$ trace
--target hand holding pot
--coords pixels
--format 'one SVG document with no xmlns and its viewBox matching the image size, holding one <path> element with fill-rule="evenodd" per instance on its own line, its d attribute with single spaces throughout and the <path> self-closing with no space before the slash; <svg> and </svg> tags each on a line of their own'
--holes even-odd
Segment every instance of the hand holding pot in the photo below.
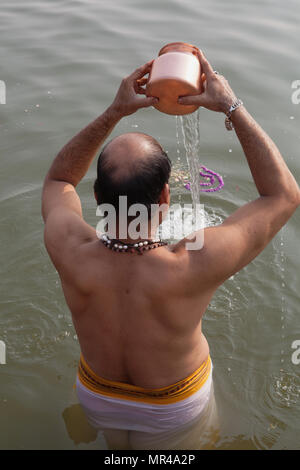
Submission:
<svg viewBox="0 0 300 470">
<path fill-rule="evenodd" d="M 178 98 L 178 103 L 185 106 L 188 105 L 201 106 L 213 111 L 227 113 L 232 103 L 236 100 L 236 96 L 225 78 L 221 75 L 215 73 L 212 67 L 204 55 L 202 51 L 198 50 L 197 54 L 201 67 L 202 72 L 201 81 L 203 84 L 203 93 L 196 95 L 186 96 Z"/>
<path fill-rule="evenodd" d="M 157 103 L 158 99 L 154 97 L 140 97 L 137 95 L 145 95 L 145 90 L 142 86 L 147 80 L 145 76 L 150 72 L 153 61 L 153 59 L 137 69 L 130 75 L 124 78 L 122 81 L 116 96 L 111 106 L 111 109 L 117 116 L 122 117 L 132 114 L 141 108 L 152 106 Z"/>
</svg>

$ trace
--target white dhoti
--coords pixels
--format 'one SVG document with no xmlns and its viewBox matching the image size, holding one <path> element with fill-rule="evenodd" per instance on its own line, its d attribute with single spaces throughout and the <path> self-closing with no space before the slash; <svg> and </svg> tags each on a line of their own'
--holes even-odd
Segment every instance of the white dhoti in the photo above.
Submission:
<svg viewBox="0 0 300 470">
<path fill-rule="evenodd" d="M 209 355 L 207 360 L 190 376 L 176 383 L 163 388 L 147 389 L 124 383 L 107 380 L 100 377 L 93 372 L 81 356 L 76 384 L 78 398 L 91 425 L 99 430 L 115 429 L 153 433 L 159 433 L 179 429 L 199 418 L 207 408 L 212 395 L 212 364 Z"/>
</svg>

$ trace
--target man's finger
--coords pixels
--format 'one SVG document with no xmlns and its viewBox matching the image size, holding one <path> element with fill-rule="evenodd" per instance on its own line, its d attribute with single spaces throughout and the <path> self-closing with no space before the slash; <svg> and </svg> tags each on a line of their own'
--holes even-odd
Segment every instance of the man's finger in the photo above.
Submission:
<svg viewBox="0 0 300 470">
<path fill-rule="evenodd" d="M 152 65 L 152 64 L 154 60 L 151 60 L 142 66 L 137 69 L 131 74 L 130 78 L 135 80 L 140 79 L 145 75 L 150 72 Z"/>
<path fill-rule="evenodd" d="M 148 107 L 153 106 L 158 103 L 159 99 L 155 97 L 149 97 L 147 98 L 139 99 L 138 102 L 139 108 Z"/>
<path fill-rule="evenodd" d="M 135 91 L 137 94 L 141 94 L 145 95 L 146 94 L 146 90 L 145 89 L 141 87 L 137 87 L 135 90 Z"/>
<path fill-rule="evenodd" d="M 204 54 L 200 49 L 198 53 L 197 53 L 200 63 L 202 70 L 205 74 L 207 76 L 214 75 L 214 72 L 212 67 L 206 58 Z"/>
<path fill-rule="evenodd" d="M 133 82 L 134 89 L 136 93 L 141 94 L 145 94 L 146 92 L 146 87 L 143 86 L 147 83 L 147 79 L 142 79 L 144 78 L 137 80 Z"/>
<path fill-rule="evenodd" d="M 200 83 L 200 88 L 202 94 L 205 90 L 206 86 L 206 77 L 205 73 L 203 73 L 201 74 Z"/>
<path fill-rule="evenodd" d="M 146 77 L 144 78 L 138 79 L 137 82 L 139 86 L 143 86 L 143 85 L 147 84 L 148 80 L 148 78 Z"/>
<path fill-rule="evenodd" d="M 188 96 L 178 97 L 178 103 L 182 105 L 196 105 L 200 106 L 204 104 L 205 100 L 202 95 L 192 95 Z"/>
</svg>

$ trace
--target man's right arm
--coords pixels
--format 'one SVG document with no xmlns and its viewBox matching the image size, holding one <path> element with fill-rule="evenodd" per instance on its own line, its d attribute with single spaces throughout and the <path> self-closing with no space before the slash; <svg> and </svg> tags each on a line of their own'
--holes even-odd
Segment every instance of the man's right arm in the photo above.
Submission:
<svg viewBox="0 0 300 470">
<path fill-rule="evenodd" d="M 244 108 L 239 108 L 232 114 L 232 121 L 248 162 L 253 178 L 260 196 L 259 198 L 241 207 L 226 219 L 220 226 L 208 228 L 205 232 L 204 249 L 208 258 L 214 265 L 216 259 L 221 259 L 223 263 L 217 263 L 218 267 L 216 272 L 212 269 L 213 281 L 222 282 L 241 269 L 255 258 L 266 246 L 292 215 L 300 203 L 300 193 L 298 185 L 285 163 L 278 149 L 271 139 L 261 128 Z"/>
<path fill-rule="evenodd" d="M 232 113 L 232 123 L 243 149 L 260 197 L 240 208 L 227 218 L 223 224 L 205 229 L 204 247 L 199 253 L 205 260 L 205 265 L 211 267 L 207 272 L 208 278 L 215 284 L 221 283 L 233 274 L 241 269 L 259 254 L 291 216 L 300 204 L 300 191 L 297 183 L 288 168 L 275 144 L 244 108 L 240 107 Z M 227 112 L 235 99 L 235 95 L 224 78 L 214 74 L 210 65 L 202 54 L 199 58 L 206 77 L 206 90 L 198 99 L 204 107 L 217 111 Z M 192 257 L 197 258 L 197 252 L 191 251 Z M 188 97 L 190 101 L 194 97 Z M 217 263 L 217 259 L 223 261 Z"/>
</svg>

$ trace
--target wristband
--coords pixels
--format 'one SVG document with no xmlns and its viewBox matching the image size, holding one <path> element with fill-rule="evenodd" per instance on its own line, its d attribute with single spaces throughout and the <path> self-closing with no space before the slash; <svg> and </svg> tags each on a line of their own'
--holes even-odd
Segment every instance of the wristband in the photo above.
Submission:
<svg viewBox="0 0 300 470">
<path fill-rule="evenodd" d="M 231 120 L 231 116 L 233 112 L 241 106 L 243 105 L 243 102 L 239 99 L 238 99 L 234 101 L 229 110 L 226 114 L 225 123 L 225 125 L 226 129 L 230 131 L 233 130 L 233 125 Z"/>
</svg>

